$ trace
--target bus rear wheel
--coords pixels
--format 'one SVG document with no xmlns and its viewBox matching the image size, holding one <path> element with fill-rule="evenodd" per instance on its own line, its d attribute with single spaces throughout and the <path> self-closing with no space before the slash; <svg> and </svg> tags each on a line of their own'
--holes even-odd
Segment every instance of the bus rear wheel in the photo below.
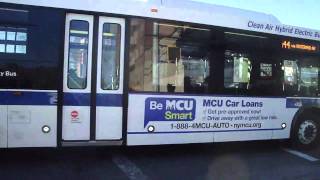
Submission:
<svg viewBox="0 0 320 180">
<path fill-rule="evenodd" d="M 292 143 L 295 148 L 302 149 L 310 149 L 315 147 L 319 145 L 320 141 L 320 126 L 319 122 L 316 117 L 312 116 L 304 116 L 300 118 L 299 118 L 293 130 L 293 132 Z"/>
</svg>

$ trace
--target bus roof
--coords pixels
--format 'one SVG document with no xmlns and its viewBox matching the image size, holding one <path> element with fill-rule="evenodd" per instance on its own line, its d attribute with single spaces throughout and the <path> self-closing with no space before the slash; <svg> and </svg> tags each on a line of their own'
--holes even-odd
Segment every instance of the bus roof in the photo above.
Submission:
<svg viewBox="0 0 320 180">
<path fill-rule="evenodd" d="M 147 17 L 170 20 L 187 22 L 210 25 L 233 28 L 281 35 L 320 41 L 320 31 L 311 29 L 286 25 L 282 24 L 275 16 L 268 14 L 234 8 L 191 1 L 189 0 L 66 0 L 0 0 L 0 2 L 40 6 L 60 8 L 108 13 Z"/>
</svg>

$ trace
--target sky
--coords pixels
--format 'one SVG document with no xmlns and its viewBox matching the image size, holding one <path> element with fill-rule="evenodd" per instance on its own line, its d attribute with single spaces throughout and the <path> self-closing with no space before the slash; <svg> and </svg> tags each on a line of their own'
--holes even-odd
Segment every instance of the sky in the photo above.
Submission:
<svg viewBox="0 0 320 180">
<path fill-rule="evenodd" d="M 320 30 L 320 0 L 193 0 L 197 1 L 226 6 L 249 10 L 271 14 L 278 18 L 283 24 L 302 27 L 309 28 L 317 30 Z"/>
</svg>

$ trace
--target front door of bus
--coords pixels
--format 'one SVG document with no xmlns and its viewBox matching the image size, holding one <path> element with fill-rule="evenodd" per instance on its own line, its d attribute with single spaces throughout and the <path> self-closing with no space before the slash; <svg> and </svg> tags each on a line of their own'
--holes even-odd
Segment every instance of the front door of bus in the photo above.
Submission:
<svg viewBox="0 0 320 180">
<path fill-rule="evenodd" d="M 124 43 L 125 23 L 125 19 L 107 17 L 77 14 L 66 14 L 64 68 L 62 120 L 62 140 L 65 142 L 79 141 L 86 142 L 93 142 L 113 140 L 122 140 L 122 106 L 123 84 Z"/>
</svg>

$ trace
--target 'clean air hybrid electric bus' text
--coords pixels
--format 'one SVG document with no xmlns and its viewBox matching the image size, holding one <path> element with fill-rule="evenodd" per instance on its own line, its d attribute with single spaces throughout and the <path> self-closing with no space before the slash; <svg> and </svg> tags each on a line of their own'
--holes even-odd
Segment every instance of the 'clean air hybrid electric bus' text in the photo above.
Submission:
<svg viewBox="0 0 320 180">
<path fill-rule="evenodd" d="M 320 31 L 281 24 L 275 17 L 260 13 L 187 1 L 161 0 L 142 1 L 138 0 L 40 0 L 1 0 L 0 7 L 0 148 L 122 145 L 152 145 L 283 139 L 291 139 L 294 144 L 300 147 L 311 147 L 319 143 L 320 129 L 319 69 L 320 65 Z"/>
</svg>

